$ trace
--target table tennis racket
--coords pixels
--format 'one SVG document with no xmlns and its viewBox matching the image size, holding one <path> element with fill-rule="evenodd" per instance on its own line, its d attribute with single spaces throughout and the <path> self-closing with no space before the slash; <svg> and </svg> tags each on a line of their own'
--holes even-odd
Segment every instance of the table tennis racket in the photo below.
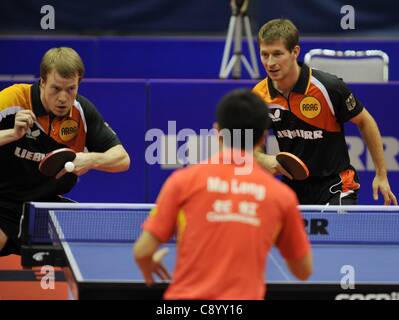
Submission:
<svg viewBox="0 0 399 320">
<path fill-rule="evenodd" d="M 276 159 L 285 170 L 289 173 L 290 173 L 294 180 L 302 180 L 306 179 L 309 175 L 309 171 L 305 163 L 299 158 L 293 154 L 292 153 L 284 152 L 280 152 L 276 155 Z"/>
<path fill-rule="evenodd" d="M 71 149 L 67 148 L 62 148 L 53 151 L 47 154 L 42 160 L 39 165 L 39 169 L 43 174 L 47 176 L 59 178 L 67 172 L 71 172 L 75 169 L 72 161 L 75 159 L 76 155 L 75 151 Z"/>
</svg>

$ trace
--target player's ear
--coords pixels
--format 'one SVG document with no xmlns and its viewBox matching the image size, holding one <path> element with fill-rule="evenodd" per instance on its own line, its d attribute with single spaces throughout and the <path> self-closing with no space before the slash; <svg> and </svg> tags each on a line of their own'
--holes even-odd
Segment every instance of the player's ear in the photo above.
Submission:
<svg viewBox="0 0 399 320">
<path fill-rule="evenodd" d="M 218 138 L 218 139 L 220 143 L 223 143 L 224 139 L 223 135 L 222 134 L 220 126 L 218 122 L 214 122 L 213 125 L 213 129 L 214 129 L 218 132 L 216 133 Z"/>
<path fill-rule="evenodd" d="M 292 52 L 294 55 L 296 60 L 299 56 L 300 52 L 300 47 L 301 46 L 297 45 L 293 48 Z"/>
</svg>

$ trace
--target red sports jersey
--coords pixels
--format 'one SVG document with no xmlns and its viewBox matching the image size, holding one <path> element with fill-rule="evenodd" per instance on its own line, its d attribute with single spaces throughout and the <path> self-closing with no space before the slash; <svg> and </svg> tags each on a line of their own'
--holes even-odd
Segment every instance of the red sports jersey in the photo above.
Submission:
<svg viewBox="0 0 399 320">
<path fill-rule="evenodd" d="M 237 164 L 223 164 L 223 154 L 219 154 L 219 164 L 200 164 L 176 171 L 165 183 L 157 200 L 156 208 L 144 225 L 144 229 L 165 243 L 176 231 L 178 236 L 177 259 L 172 282 L 165 294 L 165 299 L 263 299 L 265 295 L 265 267 L 267 255 L 273 244 L 277 244 L 283 256 L 288 259 L 299 259 L 304 257 L 310 250 L 301 215 L 297 208 L 298 202 L 295 193 L 263 169 L 250 156 L 248 164 L 253 166 L 250 174 L 236 175 Z"/>
</svg>

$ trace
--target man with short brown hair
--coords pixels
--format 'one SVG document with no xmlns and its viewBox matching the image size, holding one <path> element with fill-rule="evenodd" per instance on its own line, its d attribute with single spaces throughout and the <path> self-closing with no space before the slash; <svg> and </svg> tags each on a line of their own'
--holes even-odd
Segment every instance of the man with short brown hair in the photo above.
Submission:
<svg viewBox="0 0 399 320">
<path fill-rule="evenodd" d="M 348 205 L 357 204 L 357 196 L 360 186 L 355 168 L 351 166 L 344 133 L 344 123 L 350 120 L 357 126 L 370 152 L 377 172 L 373 182 L 373 196 L 377 201 L 379 191 L 384 196 L 384 204 L 397 204 L 397 200 L 390 188 L 387 175 L 381 136 L 375 120 L 348 88 L 342 80 L 331 74 L 309 68 L 306 64 L 297 62 L 300 51 L 298 30 L 289 19 L 274 19 L 262 26 L 258 36 L 261 60 L 268 77 L 256 85 L 253 90 L 269 105 L 273 129 L 281 151 L 293 153 L 309 167 L 310 177 L 302 181 L 296 181 L 283 177 L 283 181 L 296 192 L 301 204 L 313 204 Z M 282 172 L 280 167 L 274 156 L 256 152 L 256 158 L 260 163 L 274 173 Z"/>
<path fill-rule="evenodd" d="M 19 252 L 18 235 L 23 203 L 29 201 L 57 202 L 66 200 L 59 196 L 70 191 L 77 181 L 77 177 L 92 169 L 110 172 L 117 172 L 127 170 L 130 164 L 130 158 L 115 133 L 105 122 L 92 103 L 84 97 L 78 94 L 78 88 L 84 73 L 84 65 L 78 53 L 71 48 L 51 48 L 43 57 L 40 68 L 40 81 L 33 84 L 16 84 L 7 88 L 0 92 L 0 163 L 3 169 L 0 175 L 0 256 Z M 65 147 L 73 149 L 76 153 L 74 174 L 66 174 L 58 179 L 46 177 L 38 169 L 39 162 L 48 152 Z M 90 152 L 84 152 L 86 148 Z"/>
<path fill-rule="evenodd" d="M 78 83 L 82 80 L 85 70 L 83 62 L 79 55 L 74 49 L 66 47 L 61 47 L 57 48 L 53 48 L 47 51 L 43 57 L 41 62 L 40 69 L 40 78 L 47 81 L 47 75 L 54 69 L 64 78 L 71 78 L 77 75 L 78 77 Z"/>
</svg>

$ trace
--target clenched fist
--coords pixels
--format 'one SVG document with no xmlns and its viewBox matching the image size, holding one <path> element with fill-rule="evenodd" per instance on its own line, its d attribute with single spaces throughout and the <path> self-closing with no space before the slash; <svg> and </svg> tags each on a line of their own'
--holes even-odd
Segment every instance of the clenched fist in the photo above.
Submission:
<svg viewBox="0 0 399 320">
<path fill-rule="evenodd" d="M 22 138 L 25 135 L 29 128 L 31 128 L 36 120 L 36 116 L 35 115 L 31 110 L 23 110 L 19 112 L 18 112 L 15 117 L 14 130 L 15 137 L 18 139 Z"/>
</svg>

